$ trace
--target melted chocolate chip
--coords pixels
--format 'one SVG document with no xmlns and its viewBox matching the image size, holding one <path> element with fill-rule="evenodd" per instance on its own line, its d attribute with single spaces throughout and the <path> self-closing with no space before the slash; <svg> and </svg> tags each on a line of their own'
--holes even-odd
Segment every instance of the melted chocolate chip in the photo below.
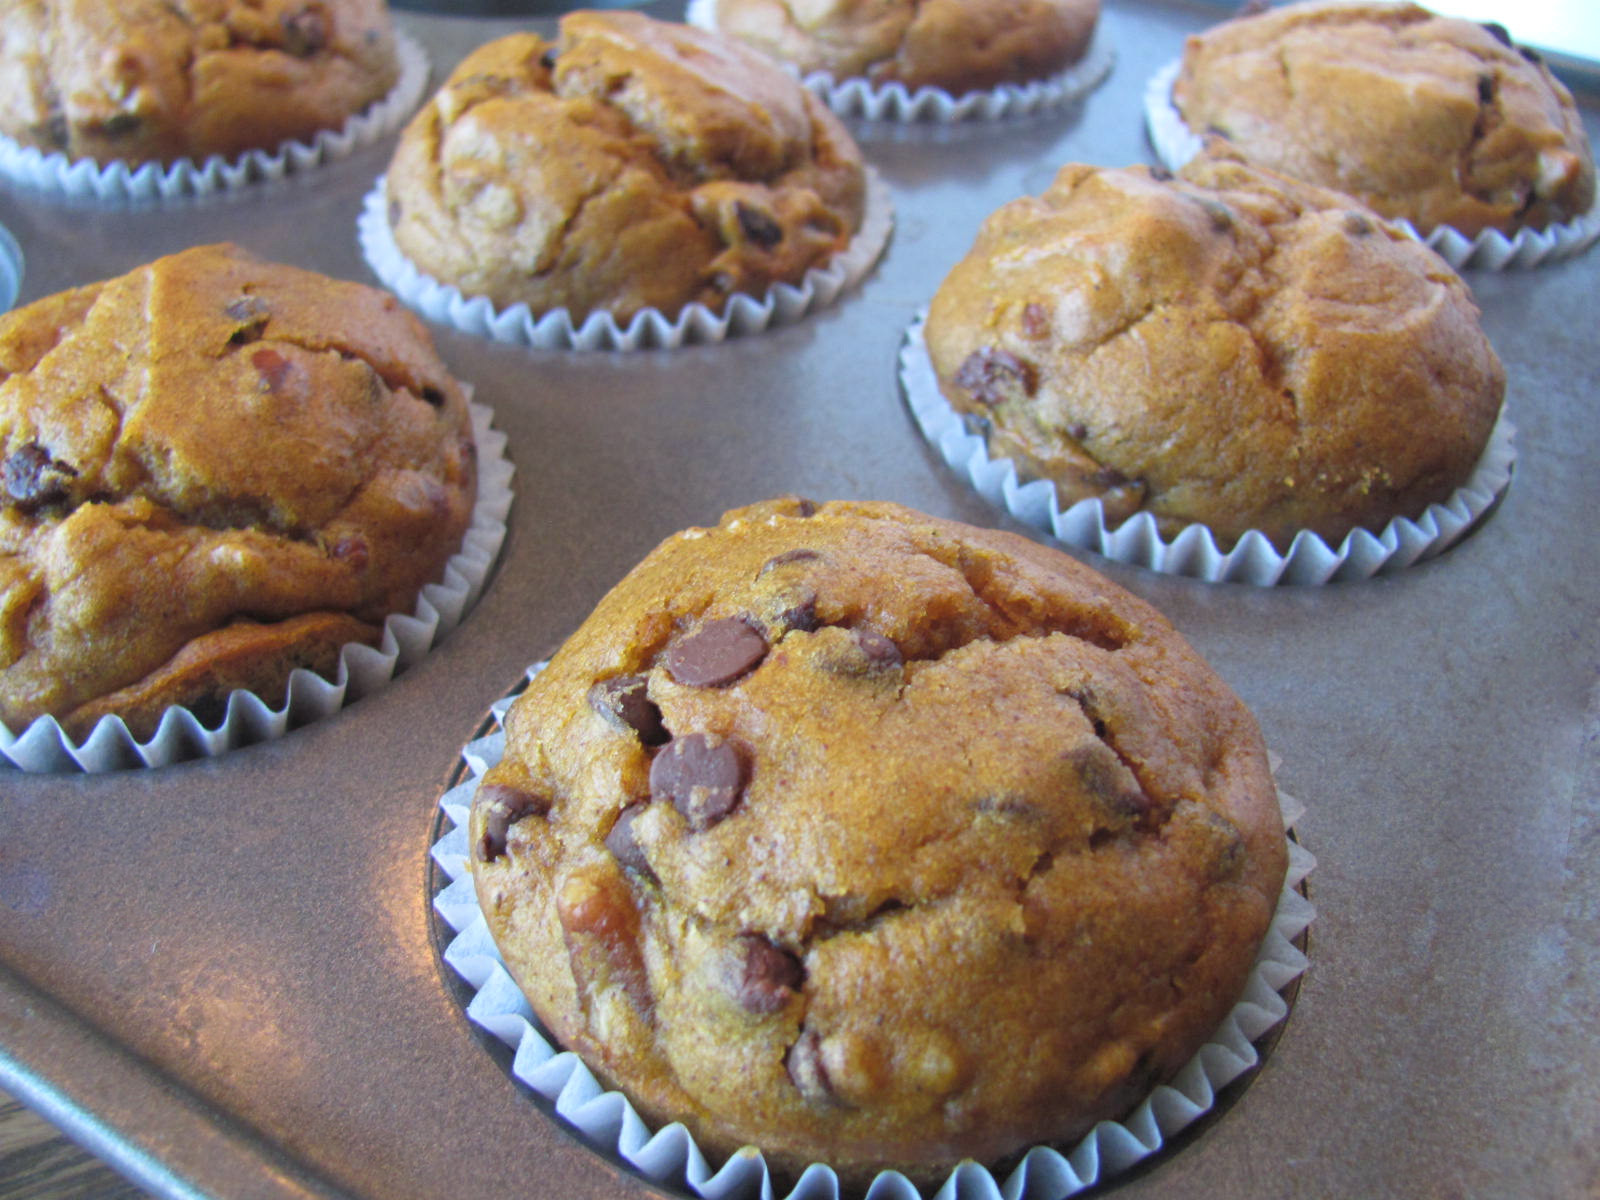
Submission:
<svg viewBox="0 0 1600 1200">
<path fill-rule="evenodd" d="M 1024 395 L 1032 395 L 1037 385 L 1033 367 L 1010 352 L 992 347 L 983 347 L 967 356 L 955 373 L 954 382 L 981 403 L 992 406 L 1014 397 L 1019 392 Z"/>
<path fill-rule="evenodd" d="M 269 347 L 264 347 L 255 351 L 251 356 L 251 362 L 260 375 L 263 389 L 270 392 L 279 391 L 293 370 L 293 364 L 279 353 Z"/>
<path fill-rule="evenodd" d="M 701 734 L 694 734 L 672 740 L 654 758 L 650 771 L 651 800 L 671 803 L 684 818 L 693 832 L 702 832 L 729 816 L 743 799 L 747 778 L 745 758 L 735 743 Z"/>
<path fill-rule="evenodd" d="M 29 441 L 0 462 L 0 481 L 6 497 L 21 511 L 31 513 L 41 508 L 67 499 L 69 492 L 69 480 L 77 477 L 78 471 L 69 464 L 53 459 L 49 451 L 38 443 Z"/>
<path fill-rule="evenodd" d="M 533 794 L 513 786 L 499 783 L 487 783 L 480 786 L 474 801 L 474 807 L 484 812 L 482 831 L 475 848 L 478 860 L 485 863 L 491 862 L 505 854 L 509 830 L 512 825 L 528 816 L 546 814 L 551 806 L 549 798 Z"/>
<path fill-rule="evenodd" d="M 834 1101 L 833 1088 L 821 1058 L 821 1036 L 813 1030 L 805 1029 L 789 1051 L 785 1063 L 788 1075 L 805 1100 L 814 1104 L 828 1104 Z"/>
<path fill-rule="evenodd" d="M 320 51 L 328 44 L 328 33 L 325 19 L 321 13 L 313 9 L 307 8 L 283 17 L 281 23 L 284 50 L 291 55 L 302 58 L 308 57 Z"/>
<path fill-rule="evenodd" d="M 748 934 L 738 938 L 739 966 L 734 985 L 735 994 L 742 1007 L 753 1013 L 768 1014 L 779 1012 L 802 985 L 804 972 L 798 959 L 760 935 Z"/>
<path fill-rule="evenodd" d="M 1513 44 L 1509 33 L 1504 26 L 1496 22 L 1484 22 L 1481 27 L 1503 45 L 1509 47 Z"/>
<path fill-rule="evenodd" d="M 740 229 L 748 239 L 763 247 L 769 249 L 781 242 L 783 235 L 782 227 L 769 213 L 740 201 L 735 203 L 734 210 Z"/>
<path fill-rule="evenodd" d="M 694 687 L 719 687 L 732 683 L 752 670 L 762 661 L 768 650 L 767 642 L 759 630 L 741 616 L 708 621 L 692 633 L 673 642 L 663 654 L 662 661 L 675 682 Z"/>
<path fill-rule="evenodd" d="M 633 731 L 645 746 L 663 745 L 669 738 L 659 707 L 648 697 L 646 675 L 626 675 L 601 681 L 589 688 L 588 699 L 589 705 L 619 729 Z"/>
<path fill-rule="evenodd" d="M 645 810 L 644 803 L 636 803 L 625 808 L 620 812 L 604 839 L 605 846 L 624 869 L 654 877 L 648 859 L 634 832 L 634 823 Z"/>
</svg>

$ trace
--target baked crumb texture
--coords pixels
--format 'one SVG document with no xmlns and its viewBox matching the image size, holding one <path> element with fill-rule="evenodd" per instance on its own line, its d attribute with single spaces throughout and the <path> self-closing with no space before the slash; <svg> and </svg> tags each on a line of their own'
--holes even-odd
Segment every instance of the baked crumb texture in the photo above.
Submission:
<svg viewBox="0 0 1600 1200">
<path fill-rule="evenodd" d="M 403 133 L 387 176 L 390 222 L 398 248 L 428 276 L 504 307 L 525 302 L 535 314 L 566 308 L 578 323 L 591 311 L 608 311 L 621 323 L 647 307 L 671 317 L 693 302 L 718 312 L 733 293 L 761 296 L 776 282 L 797 283 L 847 245 L 862 223 L 866 180 L 859 151 L 836 117 L 770 60 L 726 37 L 628 12 L 578 12 L 562 17 L 558 41 L 520 33 L 490 43 L 469 55 Z"/>
<path fill-rule="evenodd" d="M 1345 196 L 1236 161 L 1225 153 L 1199 156 L 1180 170 L 1064 166 L 1046 192 L 1009 203 L 987 219 L 968 255 L 950 272 L 931 301 L 924 337 L 943 395 L 985 432 L 991 453 L 1056 484 L 1060 507 L 1098 496 L 1112 525 L 1141 510 L 1152 514 L 1167 537 L 1193 522 L 1206 525 L 1225 549 L 1248 529 L 1258 529 L 1283 550 L 1301 529 L 1335 544 L 1355 527 L 1379 531 L 1394 516 L 1416 517 L 1467 481 L 1487 442 L 1504 397 L 1504 370 L 1483 333 L 1470 292 L 1451 267 L 1402 231 Z"/>
<path fill-rule="evenodd" d="M 929 1181 L 966 1156 L 990 1163 L 1031 1144 L 1069 1139 L 1124 1110 L 1188 1059 L 1234 1003 L 1277 902 L 1285 871 L 1285 838 L 1258 730 L 1249 713 L 1157 613 L 1086 568 L 1033 542 L 876 503 L 811 504 L 790 499 L 753 506 L 667 540 L 609 594 L 509 712 L 505 758 L 483 777 L 468 824 L 478 899 L 507 964 L 546 1026 L 653 1121 L 681 1120 L 713 1154 L 755 1143 L 780 1172 L 823 1160 L 857 1183 L 886 1167 Z"/>
<path fill-rule="evenodd" d="M 1445 225 L 1472 237 L 1484 230 L 1539 229 L 1583 215 L 1595 204 L 1595 173 L 1591 147 L 1572 96 L 1534 50 L 1515 47 L 1503 27 L 1437 16 L 1416 5 L 1312 2 L 1240 18 L 1188 39 L 1172 99 L 1191 130 L 1224 135 L 1253 162 L 1353 195 L 1387 217 L 1408 219 L 1423 234 Z"/>
<path fill-rule="evenodd" d="M 55 295 L 0 317 L 0 716 L 14 732 L 47 713 L 79 737 L 104 714 L 122 715 L 138 737 L 148 737 L 170 704 L 217 707 L 238 686 L 275 701 L 294 666 L 330 671 L 343 643 L 376 641 L 385 615 L 407 611 L 461 543 L 476 492 L 475 450 L 465 394 L 440 362 L 422 325 L 385 292 L 258 260 L 232 246 L 208 246 L 163 258 L 119 278 Z"/>
</svg>

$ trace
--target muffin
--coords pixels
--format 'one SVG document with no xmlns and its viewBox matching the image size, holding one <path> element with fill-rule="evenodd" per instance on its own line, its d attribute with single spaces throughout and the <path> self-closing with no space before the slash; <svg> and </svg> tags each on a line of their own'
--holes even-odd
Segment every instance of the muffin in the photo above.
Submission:
<svg viewBox="0 0 1600 1200">
<path fill-rule="evenodd" d="M 20 144 L 102 163 L 171 163 L 179 159 L 234 158 L 252 149 L 268 150 L 339 126 L 388 92 L 400 73 L 388 11 L 382 0 L 175 0 L 94 0 L 70 5 L 38 0 L 0 0 L 0 131 Z"/>
<path fill-rule="evenodd" d="M 1235 1002 L 1277 902 L 1285 871 L 1284 835 L 1259 733 L 1251 715 L 1159 614 L 1086 567 L 1024 538 L 936 519 L 888 503 L 811 504 L 789 498 L 729 512 L 718 526 L 669 537 L 609 594 L 509 710 L 504 758 L 483 776 L 469 816 L 471 870 L 489 931 L 540 1020 L 653 1122 L 682 1121 L 708 1153 L 755 1144 L 782 1173 L 822 1160 L 856 1185 L 887 1167 L 927 1182 L 966 1157 L 992 1163 L 1032 1144 L 1069 1139 L 1128 1108 L 1191 1056 Z"/>
<path fill-rule="evenodd" d="M 1009 203 L 986 220 L 969 254 L 950 271 L 931 302 L 924 333 L 943 397 L 986 435 L 991 453 L 1055 484 L 1061 507 L 1098 497 L 1110 526 L 1142 510 L 1169 537 L 1192 523 L 1207 526 L 1223 548 L 1254 528 L 1283 550 L 1301 529 L 1334 544 L 1357 527 L 1379 531 L 1394 517 L 1415 517 L 1465 483 L 1482 454 L 1501 407 L 1506 379 L 1465 284 L 1429 249 L 1351 199 L 1229 158 L 1206 154 L 1173 175 L 1161 169 L 1065 166 L 1045 193 Z"/>
<path fill-rule="evenodd" d="M 805 72 L 826 72 L 836 80 L 862 77 L 874 84 L 900 83 L 911 89 L 931 86 L 955 95 L 1047 78 L 1080 61 L 1087 49 L 1099 18 L 1099 0 L 827 0 L 820 4 L 789 0 L 713 0 L 713 19 L 716 27 Z"/>
<path fill-rule="evenodd" d="M 384 292 L 259 260 L 233 246 L 207 246 L 166 257 L 118 278 L 50 296 L 0 318 L 0 718 L 14 731 L 41 716 L 52 715 L 76 738 L 104 715 L 121 715 L 138 737 L 147 737 L 170 704 L 213 710 L 236 687 L 276 700 L 293 667 L 330 671 L 344 643 L 377 641 L 387 614 L 411 611 L 420 588 L 435 578 L 463 538 L 476 491 L 475 449 L 465 395 L 440 362 L 423 327 Z"/>
<path fill-rule="evenodd" d="M 1486 230 L 1540 229 L 1581 216 L 1595 204 L 1595 174 L 1591 149 L 1572 95 L 1532 50 L 1516 48 L 1501 26 L 1441 17 L 1412 4 L 1312 2 L 1233 20 L 1187 40 L 1172 100 L 1190 130 L 1221 134 L 1253 162 L 1355 196 L 1386 217 L 1406 219 L 1422 233 L 1447 225 L 1470 237 Z"/>
<path fill-rule="evenodd" d="M 732 294 L 761 295 L 776 282 L 799 283 L 809 269 L 826 266 L 862 224 L 866 178 L 859 150 L 831 112 L 762 55 L 720 36 L 628 12 L 574 12 L 562 18 L 557 42 L 524 32 L 492 42 L 469 55 L 403 133 L 387 174 L 388 219 L 399 251 L 428 276 L 504 307 L 524 302 L 535 314 L 565 308 L 576 322 L 591 312 L 609 312 L 622 324 L 642 309 L 655 309 L 670 318 L 692 303 L 719 310 Z"/>
</svg>

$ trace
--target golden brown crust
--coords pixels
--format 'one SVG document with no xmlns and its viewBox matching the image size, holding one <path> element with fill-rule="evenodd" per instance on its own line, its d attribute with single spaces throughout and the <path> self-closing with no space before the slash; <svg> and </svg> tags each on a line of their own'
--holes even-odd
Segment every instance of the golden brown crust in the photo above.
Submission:
<svg viewBox="0 0 1600 1200">
<path fill-rule="evenodd" d="M 180 158 L 235 157 L 250 149 L 272 150 L 287 140 L 308 140 L 319 131 L 336 128 L 391 90 L 399 73 L 387 7 L 381 0 L 100 0 L 5 0 L 0 5 L 0 132 L 26 145 L 101 162 L 171 162 Z"/>
<path fill-rule="evenodd" d="M 1304 180 L 1349 193 L 1390 218 L 1405 218 L 1423 232 L 1449 225 L 1472 237 L 1487 228 L 1510 232 L 1569 220 L 1589 210 L 1596 198 L 1593 153 L 1572 95 L 1533 52 L 1519 52 L 1500 29 L 1435 15 L 1411 3 L 1333 3 L 1313 1 L 1234 20 L 1188 40 L 1173 99 L 1189 127 L 1226 135 L 1250 160 Z"/>
<path fill-rule="evenodd" d="M 470 824 L 477 894 L 505 958 L 542 1020 L 654 1121 L 681 1120 L 717 1154 L 753 1142 L 783 1171 L 825 1160 L 856 1182 L 889 1165 L 926 1180 L 966 1155 L 990 1162 L 1028 1144 L 1072 1137 L 1181 1065 L 1234 1003 L 1275 905 L 1284 874 L 1285 842 L 1259 733 L 1249 713 L 1156 612 L 1084 566 L 1028 540 L 925 516 L 890 504 L 786 501 L 729 512 L 715 529 L 691 529 L 667 540 L 609 594 L 510 711 L 506 755 L 479 787 Z"/>
<path fill-rule="evenodd" d="M 719 310 L 732 293 L 762 295 L 774 282 L 795 282 L 842 250 L 861 225 L 866 180 L 859 150 L 833 115 L 771 62 L 729 39 L 627 12 L 577 13 L 564 16 L 558 43 L 521 33 L 485 45 L 467 58 L 403 133 L 387 176 L 391 223 L 398 246 L 424 273 L 502 306 L 526 302 L 535 313 L 566 307 L 577 319 L 604 310 L 624 322 L 643 307 L 673 315 L 692 302 Z"/>
<path fill-rule="evenodd" d="M 799 0 L 717 0 L 715 18 L 718 28 L 805 72 L 824 71 L 839 79 L 864 77 L 877 84 L 899 82 L 913 89 L 926 85 L 956 94 L 1045 78 L 1083 58 L 1099 17 L 1099 0 L 825 0 L 821 4 Z"/>
<path fill-rule="evenodd" d="M 360 641 L 391 612 L 411 610 L 420 586 L 436 578 L 464 534 L 476 493 L 475 451 L 465 395 L 437 357 L 422 325 L 386 293 L 257 259 L 233 247 L 213 245 L 169 256 L 119 278 L 46 299 L 0 318 L 0 715 L 13 730 L 46 713 L 64 717 L 116 691 L 137 702 L 196 676 L 178 655 L 238 649 L 205 640 L 246 620 L 260 625 L 249 659 L 269 690 L 283 674 L 273 658 L 297 662 L 307 647 L 285 638 L 277 656 L 261 643 L 298 628 L 312 644 L 326 640 L 326 623 L 279 624 L 313 614 L 344 614 Z"/>
<path fill-rule="evenodd" d="M 1437 255 L 1349 199 L 1224 157 L 1201 156 L 1171 179 L 1165 172 L 1068 165 L 1045 193 L 1010 203 L 988 218 L 968 256 L 951 271 L 932 300 L 924 333 L 942 391 L 956 409 L 988 424 L 990 450 L 1056 482 L 1062 507 L 1098 495 L 1112 525 L 1136 511 L 1149 511 L 1169 534 L 1192 522 L 1207 525 L 1225 547 L 1248 529 L 1260 529 L 1282 549 L 1303 528 L 1335 543 L 1355 527 L 1379 530 L 1395 516 L 1415 517 L 1465 482 L 1485 447 L 1504 396 L 1504 371 L 1482 331 L 1467 287 Z"/>
</svg>

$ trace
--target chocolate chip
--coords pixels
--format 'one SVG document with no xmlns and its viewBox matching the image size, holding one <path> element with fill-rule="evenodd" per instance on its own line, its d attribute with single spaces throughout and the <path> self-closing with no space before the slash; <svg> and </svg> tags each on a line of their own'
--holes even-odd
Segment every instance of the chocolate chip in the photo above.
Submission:
<svg viewBox="0 0 1600 1200">
<path fill-rule="evenodd" d="M 1021 323 L 1024 335 L 1034 341 L 1047 337 L 1051 329 L 1048 312 L 1044 306 L 1035 302 L 1029 302 L 1022 308 Z"/>
<path fill-rule="evenodd" d="M 833 1088 L 822 1060 L 820 1035 L 813 1030 L 805 1029 L 787 1054 L 785 1064 L 788 1075 L 805 1100 L 814 1104 L 828 1104 L 834 1101 Z"/>
<path fill-rule="evenodd" d="M 284 16 L 281 21 L 284 51 L 296 57 L 305 58 L 317 53 L 327 45 L 328 33 L 325 20 L 321 12 L 308 8 Z"/>
<path fill-rule="evenodd" d="M 1509 47 L 1513 44 L 1509 33 L 1504 26 L 1496 22 L 1484 22 L 1481 27 L 1503 45 Z"/>
<path fill-rule="evenodd" d="M 742 1007 L 753 1013 L 770 1014 L 781 1010 L 800 988 L 805 974 L 798 959 L 760 935 L 746 934 L 738 937 L 739 968 L 734 983 L 735 996 Z"/>
<path fill-rule="evenodd" d="M 1518 48 L 1519 52 L 1524 59 L 1530 63 L 1537 66 L 1544 62 L 1542 55 L 1537 51 L 1530 47 L 1523 46 Z"/>
<path fill-rule="evenodd" d="M 129 135 L 137 131 L 141 125 L 141 118 L 135 114 L 123 112 L 114 114 L 108 118 L 101 124 L 100 129 L 105 136 L 115 138 Z"/>
<path fill-rule="evenodd" d="M 619 814 L 604 839 L 605 846 L 624 869 L 654 877 L 648 859 L 634 832 L 635 821 L 645 810 L 645 803 L 636 803 L 624 808 Z"/>
<path fill-rule="evenodd" d="M 435 408 L 442 408 L 446 402 L 446 395 L 440 388 L 430 385 L 425 385 L 420 392 L 420 396 L 425 403 Z"/>
<path fill-rule="evenodd" d="M 692 633 L 673 642 L 663 654 L 662 661 L 675 681 L 691 687 L 719 687 L 732 683 L 754 669 L 766 655 L 768 648 L 766 640 L 758 629 L 741 616 L 708 621 Z"/>
<path fill-rule="evenodd" d="M 258 340 L 262 335 L 269 318 L 269 312 L 266 303 L 255 295 L 244 294 L 229 302 L 223 309 L 223 314 L 230 320 L 239 323 L 239 327 L 228 338 L 229 344 L 242 345 Z"/>
<path fill-rule="evenodd" d="M 746 784 L 747 772 L 744 756 L 735 743 L 708 735 L 694 734 L 672 740 L 656 756 L 651 765 L 649 780 L 652 799 L 671 803 L 684 818 L 693 832 L 702 832 L 729 816 L 742 800 Z"/>
<path fill-rule="evenodd" d="M 1371 234 L 1374 228 L 1370 220 L 1362 214 L 1354 212 L 1347 212 L 1344 217 L 1343 226 L 1346 232 L 1353 236 L 1363 236 Z"/>
<path fill-rule="evenodd" d="M 1495 80 L 1492 74 L 1480 74 L 1476 81 L 1478 101 L 1482 104 L 1488 104 L 1493 100 L 1495 92 Z"/>
<path fill-rule="evenodd" d="M 665 728 L 659 707 L 647 695 L 647 676 L 641 675 L 616 676 L 596 683 L 588 690 L 589 705 L 619 729 L 633 731 L 645 746 L 663 745 L 671 736 Z"/>
<path fill-rule="evenodd" d="M 264 391 L 275 392 L 280 390 L 293 369 L 293 365 L 278 352 L 268 347 L 264 347 L 252 353 L 251 362 L 260 375 Z"/>
<path fill-rule="evenodd" d="M 776 617 L 776 624 L 784 631 L 815 632 L 822 624 L 816 610 L 817 598 L 813 593 L 786 608 Z"/>
<path fill-rule="evenodd" d="M 817 505 L 809 499 L 805 498 L 801 498 L 797 500 L 797 516 L 804 518 L 808 518 L 814 515 L 817 510 Z"/>
<path fill-rule="evenodd" d="M 875 631 L 867 629 L 856 629 L 854 633 L 855 640 L 865 655 L 870 669 L 882 669 L 903 665 L 903 656 L 895 642 L 889 638 Z"/>
<path fill-rule="evenodd" d="M 331 548 L 331 553 L 334 558 L 345 563 L 357 572 L 364 571 L 369 562 L 369 547 L 363 538 L 352 536 L 339 539 Z"/>
<path fill-rule="evenodd" d="M 756 578 L 760 578 L 776 568 L 796 562 L 817 560 L 822 557 L 821 553 L 813 549 L 797 548 L 783 552 L 768 559 L 758 571 Z"/>
<path fill-rule="evenodd" d="M 783 231 L 780 225 L 769 213 L 738 200 L 734 207 L 736 218 L 741 230 L 747 238 L 764 248 L 770 248 L 782 241 Z"/>
<path fill-rule="evenodd" d="M 553 47 L 549 47 L 540 55 L 539 62 L 540 66 L 547 70 L 552 70 L 557 60 L 557 50 Z"/>
<path fill-rule="evenodd" d="M 487 864 L 504 855 L 510 827 L 527 816 L 547 814 L 550 807 L 550 798 L 530 793 L 515 786 L 499 783 L 484 783 L 479 789 L 472 804 L 484 813 L 482 831 L 475 848 L 478 860 Z"/>
<path fill-rule="evenodd" d="M 68 499 L 70 480 L 79 474 L 70 464 L 53 459 L 49 451 L 38 443 L 29 441 L 0 462 L 0 480 L 6 496 L 23 512 L 31 513 L 41 508 Z"/>
<path fill-rule="evenodd" d="M 1087 426 L 1082 423 L 1075 422 L 1066 426 L 1065 431 L 1068 435 L 1076 441 L 1081 442 L 1087 437 L 1088 431 Z"/>
<path fill-rule="evenodd" d="M 1031 396 L 1037 387 L 1033 367 L 1010 352 L 992 347 L 983 347 L 967 356 L 955 373 L 954 380 L 957 386 L 966 390 L 980 403 L 993 406 L 1020 394 Z"/>
<path fill-rule="evenodd" d="M 1157 164 L 1149 167 L 1149 174 L 1152 179 L 1159 182 L 1166 182 L 1171 181 L 1174 177 L 1173 172 L 1169 169 L 1162 165 Z"/>
</svg>

